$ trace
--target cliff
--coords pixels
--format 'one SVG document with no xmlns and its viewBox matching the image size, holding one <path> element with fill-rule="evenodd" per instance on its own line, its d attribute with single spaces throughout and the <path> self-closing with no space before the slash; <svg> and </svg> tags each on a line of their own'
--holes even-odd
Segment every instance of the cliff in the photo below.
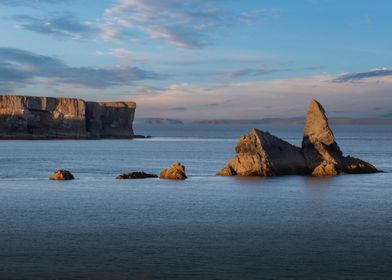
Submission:
<svg viewBox="0 0 392 280">
<path fill-rule="evenodd" d="M 24 96 L 0 96 L 0 139 L 77 139 L 100 138 L 131 138 L 134 136 L 132 127 L 136 106 L 135 102 L 86 102 L 80 99 Z"/>
<path fill-rule="evenodd" d="M 133 123 L 136 106 L 136 103 L 132 102 L 86 102 L 86 129 L 94 138 L 129 138 L 134 136 L 132 127 Z"/>
</svg>

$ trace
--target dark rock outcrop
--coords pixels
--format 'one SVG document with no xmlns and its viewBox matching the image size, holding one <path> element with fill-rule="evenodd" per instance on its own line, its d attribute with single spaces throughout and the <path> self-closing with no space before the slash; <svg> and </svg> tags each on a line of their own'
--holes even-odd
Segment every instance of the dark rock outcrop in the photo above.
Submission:
<svg viewBox="0 0 392 280">
<path fill-rule="evenodd" d="M 86 102 L 86 119 L 87 129 L 93 137 L 100 138 L 133 138 L 133 123 L 136 103 L 132 102 Z"/>
<path fill-rule="evenodd" d="M 96 138 L 133 138 L 132 124 L 136 107 L 135 102 L 86 102 L 80 99 L 64 98 L 38 97 L 26 96 L 0 96 L 0 139 L 73 139 Z"/>
<path fill-rule="evenodd" d="M 348 156 L 344 156 L 335 140 L 334 134 L 329 127 L 328 121 L 323 108 L 317 101 L 313 100 L 308 109 L 302 144 L 302 149 L 294 146 L 268 133 L 253 129 L 249 135 L 241 137 L 236 146 L 237 155 L 221 170 L 216 174 L 223 176 L 265 176 L 298 175 L 331 176 L 346 173 L 354 174 L 357 173 L 372 173 L 379 172 L 374 166 L 366 162 L 356 158 Z"/>
<path fill-rule="evenodd" d="M 321 105 L 315 100 L 313 100 L 308 108 L 304 133 L 304 137 L 302 143 L 302 149 L 309 169 L 312 175 L 317 176 L 337 175 L 343 173 L 374 173 L 379 171 L 372 165 L 359 159 L 348 156 L 344 156 L 336 141 L 333 133 L 329 126 L 325 111 Z"/>
<path fill-rule="evenodd" d="M 130 172 L 132 173 L 127 173 L 117 176 L 116 179 L 124 180 L 129 179 L 139 179 L 154 178 L 158 178 L 158 176 L 154 174 L 151 174 L 143 172 Z"/>
<path fill-rule="evenodd" d="M 58 180 L 62 181 L 67 180 L 74 180 L 74 177 L 70 171 L 66 170 L 58 170 L 48 179 L 53 180 Z"/>
<path fill-rule="evenodd" d="M 173 164 L 173 165 L 166 169 L 161 172 L 159 178 L 163 179 L 176 180 L 183 180 L 187 179 L 187 177 L 185 171 L 185 167 L 178 162 L 177 162 Z"/>
<path fill-rule="evenodd" d="M 217 175 L 226 176 L 276 176 L 283 175 L 306 174 L 307 170 L 305 159 L 300 148 L 294 146 L 289 143 L 274 136 L 267 132 L 263 132 L 254 128 L 249 135 L 241 137 L 237 144 L 235 149 L 237 154 L 223 169 L 219 171 Z"/>
</svg>

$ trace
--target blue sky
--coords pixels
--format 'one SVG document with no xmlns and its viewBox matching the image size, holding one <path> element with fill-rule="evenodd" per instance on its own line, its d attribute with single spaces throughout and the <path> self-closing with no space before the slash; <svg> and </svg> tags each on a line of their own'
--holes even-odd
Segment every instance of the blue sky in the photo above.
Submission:
<svg viewBox="0 0 392 280">
<path fill-rule="evenodd" d="M 135 100 L 138 104 L 138 117 L 168 117 L 186 119 L 213 119 L 220 118 L 251 119 L 282 116 L 287 117 L 303 115 L 309 100 L 315 98 L 322 102 L 332 116 L 378 117 L 389 116 L 392 112 L 392 72 L 391 1 L 383 0 L 376 1 L 298 0 L 275 1 L 237 0 L 110 0 L 0 0 L 0 92 L 4 94 L 68 96 L 92 100 Z"/>
</svg>

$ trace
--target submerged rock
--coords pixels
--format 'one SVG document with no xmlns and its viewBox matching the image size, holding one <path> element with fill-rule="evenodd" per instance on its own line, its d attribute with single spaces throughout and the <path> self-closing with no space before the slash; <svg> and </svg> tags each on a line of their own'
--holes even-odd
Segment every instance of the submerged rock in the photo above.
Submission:
<svg viewBox="0 0 392 280">
<path fill-rule="evenodd" d="M 185 171 L 185 167 L 178 162 L 176 162 L 170 167 L 166 169 L 161 172 L 159 178 L 163 179 L 178 180 L 183 180 L 187 179 L 187 177 Z"/>
<path fill-rule="evenodd" d="M 58 170 L 48 179 L 53 180 L 73 180 L 74 178 L 74 177 L 70 171 L 66 170 Z"/>
<path fill-rule="evenodd" d="M 154 174 L 151 174 L 143 172 L 130 172 L 132 173 L 127 173 L 117 176 L 116 179 L 122 179 L 120 180 L 129 179 L 139 179 L 154 178 L 158 178 L 158 176 Z"/>
<path fill-rule="evenodd" d="M 289 143 L 274 136 L 267 132 L 265 132 L 255 129 L 253 129 L 249 135 L 241 137 L 237 144 L 235 149 L 237 154 L 226 166 L 217 173 L 217 175 L 226 176 L 275 176 L 284 175 L 307 174 L 307 169 L 305 159 L 300 148 L 296 147 Z"/>
<path fill-rule="evenodd" d="M 373 173 L 378 171 L 374 166 L 366 162 L 356 158 L 348 156 L 344 156 L 340 148 L 335 140 L 335 136 L 329 126 L 327 117 L 326 117 L 324 109 L 321 104 L 314 100 L 313 100 L 308 108 L 302 144 L 302 149 L 306 162 L 311 174 L 315 176 L 331 176 L 343 173 Z"/>
</svg>

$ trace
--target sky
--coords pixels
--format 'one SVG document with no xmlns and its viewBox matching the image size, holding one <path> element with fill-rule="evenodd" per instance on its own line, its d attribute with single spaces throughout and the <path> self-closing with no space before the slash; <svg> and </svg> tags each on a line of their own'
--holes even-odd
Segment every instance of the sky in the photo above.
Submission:
<svg viewBox="0 0 392 280">
<path fill-rule="evenodd" d="M 324 105 L 330 117 L 392 117 L 392 16 L 392 0 L 344 0 L 106 0 L 0 0 L 0 94 L 70 97 L 101 101 L 137 101 L 137 117 L 176 118 L 186 120 L 221 119 L 258 119 L 272 117 L 302 117 L 311 99 L 316 99 Z"/>
</svg>

